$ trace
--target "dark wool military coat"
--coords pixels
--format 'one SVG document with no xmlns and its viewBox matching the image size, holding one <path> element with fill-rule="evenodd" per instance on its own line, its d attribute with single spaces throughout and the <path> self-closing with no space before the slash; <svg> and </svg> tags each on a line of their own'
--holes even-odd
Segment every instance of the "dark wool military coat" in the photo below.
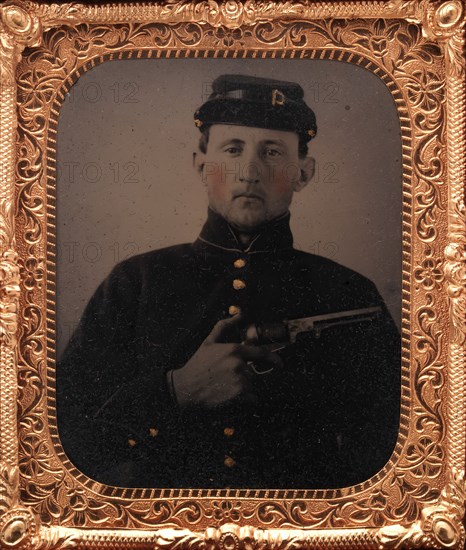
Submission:
<svg viewBox="0 0 466 550">
<path fill-rule="evenodd" d="M 373 283 L 357 273 L 330 260 L 293 249 L 288 215 L 269 223 L 244 251 L 224 219 L 211 212 L 199 238 L 192 244 L 179 245 L 139 255 L 117 265 L 91 299 L 57 369 L 57 412 L 59 433 L 70 460 L 91 478 L 113 485 L 139 487 L 330 488 L 354 484 L 370 477 L 383 467 L 394 449 L 398 430 L 400 385 L 400 337 Z M 259 402 L 250 405 L 240 401 L 206 410 L 200 406 L 180 411 L 168 385 L 167 372 L 185 365 L 218 321 L 228 317 L 232 305 L 242 309 L 245 323 L 269 322 L 376 306 L 384 311 L 370 322 L 343 325 L 323 331 L 320 337 L 304 335 L 280 353 L 285 366 L 268 374 L 252 377 Z"/>
</svg>

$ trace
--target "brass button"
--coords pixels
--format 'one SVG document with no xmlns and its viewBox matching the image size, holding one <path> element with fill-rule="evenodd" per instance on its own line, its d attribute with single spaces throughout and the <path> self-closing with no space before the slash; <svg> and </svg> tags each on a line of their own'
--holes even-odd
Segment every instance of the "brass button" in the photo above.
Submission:
<svg viewBox="0 0 466 550">
<path fill-rule="evenodd" d="M 158 429 L 154 428 L 150 428 L 149 431 L 151 437 L 156 437 L 158 434 Z"/>
<path fill-rule="evenodd" d="M 240 258 L 234 261 L 234 267 L 240 269 L 238 268 L 242 268 L 246 265 L 246 261 L 245 260 Z"/>
<path fill-rule="evenodd" d="M 240 290 L 245 288 L 246 286 L 245 282 L 243 280 L 239 279 L 234 279 L 233 282 L 233 288 L 236 290 Z"/>
<path fill-rule="evenodd" d="M 136 440 L 135 440 L 131 438 L 129 439 L 128 440 L 128 444 L 132 447 L 133 447 L 137 444 Z"/>
<path fill-rule="evenodd" d="M 229 456 L 225 456 L 224 465 L 229 468 L 235 467 L 236 463 L 233 458 L 232 458 Z"/>
<path fill-rule="evenodd" d="M 228 310 L 229 314 L 233 316 L 239 314 L 241 310 L 240 309 L 239 307 L 235 305 L 231 305 Z"/>
<path fill-rule="evenodd" d="M 235 430 L 233 429 L 235 428 L 227 427 L 225 428 L 224 429 L 224 434 L 226 437 L 230 437 L 233 436 Z"/>
</svg>

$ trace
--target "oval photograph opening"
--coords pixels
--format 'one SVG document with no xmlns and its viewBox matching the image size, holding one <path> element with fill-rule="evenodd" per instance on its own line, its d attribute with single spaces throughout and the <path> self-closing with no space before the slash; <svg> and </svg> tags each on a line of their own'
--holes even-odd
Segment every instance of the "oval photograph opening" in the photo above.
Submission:
<svg viewBox="0 0 466 550">
<path fill-rule="evenodd" d="M 399 119 L 392 95 L 380 77 L 354 64 L 327 60 L 257 59 L 143 59 L 106 62 L 82 75 L 68 93 L 60 111 L 57 144 L 57 264 L 56 414 L 60 440 L 70 461 L 87 476 L 102 483 L 119 487 L 330 489 L 360 484 L 381 470 L 389 460 L 398 437 L 401 385 L 401 211 L 402 155 Z"/>
</svg>

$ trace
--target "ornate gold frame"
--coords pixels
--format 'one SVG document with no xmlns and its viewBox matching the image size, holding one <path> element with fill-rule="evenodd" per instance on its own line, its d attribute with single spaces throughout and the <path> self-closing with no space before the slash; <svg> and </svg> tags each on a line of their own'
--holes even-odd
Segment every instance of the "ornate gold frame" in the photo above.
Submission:
<svg viewBox="0 0 466 550">
<path fill-rule="evenodd" d="M 317 547 L 462 547 L 464 540 L 465 391 L 466 234 L 464 198 L 465 184 L 465 7 L 460 0 L 418 0 L 315 2 L 204 1 L 175 0 L 166 3 L 87 6 L 76 3 L 63 5 L 13 0 L 0 5 L 0 245 L 0 544 L 6 548 L 199 548 L 216 547 L 230 549 Z M 54 202 L 56 122 L 63 96 L 82 72 L 100 62 L 114 58 L 165 57 L 170 55 L 192 57 L 230 56 L 328 58 L 360 64 L 383 79 L 397 103 L 402 133 L 403 157 L 403 352 L 402 419 L 397 447 L 388 465 L 368 482 L 346 489 L 319 491 L 189 490 L 132 490 L 107 487 L 91 480 L 72 467 L 60 447 L 54 412 Z"/>
</svg>

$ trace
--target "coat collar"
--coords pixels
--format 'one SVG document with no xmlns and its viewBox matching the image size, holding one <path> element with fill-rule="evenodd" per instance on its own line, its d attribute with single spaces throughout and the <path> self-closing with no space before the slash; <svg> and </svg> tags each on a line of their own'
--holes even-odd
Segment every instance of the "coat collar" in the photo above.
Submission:
<svg viewBox="0 0 466 550">
<path fill-rule="evenodd" d="M 207 220 L 204 225 L 198 238 L 194 244 L 197 247 L 211 247 L 230 252 L 254 253 L 269 252 L 274 252 L 285 249 L 291 249 L 293 244 L 293 239 L 289 224 L 290 218 L 290 213 L 288 212 L 262 226 L 258 231 L 249 245 L 245 248 L 237 238 L 234 231 L 224 218 L 209 208 Z"/>
</svg>

